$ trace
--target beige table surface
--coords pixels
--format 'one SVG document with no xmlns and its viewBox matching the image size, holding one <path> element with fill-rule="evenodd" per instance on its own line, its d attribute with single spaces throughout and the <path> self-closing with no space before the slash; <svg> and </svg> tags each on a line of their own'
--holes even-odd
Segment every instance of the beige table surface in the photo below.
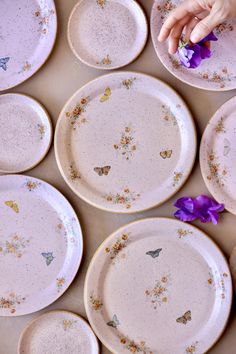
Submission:
<svg viewBox="0 0 236 354">
<path fill-rule="evenodd" d="M 82 201 L 68 188 L 61 176 L 56 164 L 53 147 L 42 163 L 27 174 L 40 178 L 50 183 L 60 190 L 72 204 L 80 219 L 83 231 L 85 246 L 83 260 L 77 276 L 73 283 L 63 296 L 52 305 L 40 312 L 27 316 L 12 318 L 0 317 L 0 354 L 15 354 L 20 333 L 31 319 L 48 310 L 62 309 L 71 310 L 86 317 L 83 301 L 83 288 L 86 271 L 90 261 L 95 251 L 100 244 L 108 235 L 119 227 L 129 222 L 143 217 L 164 216 L 171 216 L 174 210 L 172 206 L 175 199 L 185 195 L 193 196 L 207 192 L 200 172 L 198 159 L 191 176 L 184 187 L 176 196 L 160 207 L 147 212 L 129 216 L 111 214 L 96 209 Z M 92 79 L 103 74 L 103 72 L 92 69 L 79 62 L 73 55 L 68 46 L 66 37 L 67 23 L 70 12 L 77 0 L 56 0 L 59 24 L 57 41 L 51 57 L 39 72 L 27 81 L 10 92 L 30 94 L 44 104 L 51 116 L 55 127 L 58 116 L 63 105 L 73 93 L 83 85 Z M 158 77 L 173 86 L 182 96 L 188 104 L 194 116 L 199 135 L 199 139 L 211 115 L 227 100 L 233 96 L 236 92 L 232 91 L 227 93 L 212 93 L 193 88 L 175 79 L 161 64 L 155 54 L 150 36 L 149 40 L 143 53 L 136 61 L 123 69 L 143 72 Z M 194 223 L 205 231 L 215 240 L 228 257 L 236 242 L 236 217 L 226 212 L 218 226 L 206 225 Z M 233 309 L 230 321 L 224 334 L 220 340 L 210 352 L 212 354 L 236 354 L 236 327 L 235 310 Z M 149 19 L 153 0 L 141 0 L 140 2 L 143 6 Z M 102 346 L 101 354 L 111 353 Z"/>
</svg>

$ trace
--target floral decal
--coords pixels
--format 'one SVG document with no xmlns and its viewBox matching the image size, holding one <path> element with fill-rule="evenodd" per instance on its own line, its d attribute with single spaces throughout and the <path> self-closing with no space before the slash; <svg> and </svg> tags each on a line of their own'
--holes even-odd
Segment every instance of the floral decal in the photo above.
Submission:
<svg viewBox="0 0 236 354">
<path fill-rule="evenodd" d="M 226 133 L 224 122 L 224 117 L 221 117 L 218 122 L 215 128 L 215 131 L 217 134 L 222 133 Z"/>
<path fill-rule="evenodd" d="M 188 235 L 193 234 L 193 232 L 191 231 L 180 228 L 180 229 L 177 230 L 178 238 L 180 239 L 184 238 Z"/>
<path fill-rule="evenodd" d="M 110 247 L 107 247 L 105 250 L 106 253 L 109 254 L 111 260 L 114 260 L 127 245 L 129 240 L 129 234 L 124 234 L 119 238 L 118 238 L 116 242 Z"/>
<path fill-rule="evenodd" d="M 76 323 L 78 322 L 74 320 L 68 320 L 66 319 L 62 321 L 62 323 L 64 331 L 67 331 L 71 329 L 75 324 Z"/>
<path fill-rule="evenodd" d="M 76 126 L 80 127 L 88 122 L 86 116 L 85 118 L 84 114 L 89 103 L 89 97 L 82 97 L 80 101 L 73 109 L 71 112 L 66 112 L 66 117 L 70 119 L 70 122 L 73 127 L 74 130 L 76 130 Z"/>
<path fill-rule="evenodd" d="M 211 151 L 208 155 L 208 161 L 207 161 L 209 169 L 209 173 L 207 177 L 207 178 L 209 181 L 214 180 L 220 187 L 224 187 L 224 183 L 228 174 L 227 168 L 226 167 L 222 167 L 220 163 L 218 162 L 218 158 L 214 152 L 215 151 Z"/>
<path fill-rule="evenodd" d="M 19 208 L 18 204 L 14 201 L 6 201 L 5 204 L 6 206 L 12 209 L 12 211 L 16 212 L 14 213 L 19 213 Z"/>
<path fill-rule="evenodd" d="M 47 8 L 43 8 L 45 9 L 40 9 L 35 12 L 34 15 L 39 21 L 39 30 L 41 34 L 45 35 L 47 34 L 50 21 L 50 19 L 55 13 L 55 11 L 51 9 L 51 10 Z"/>
<path fill-rule="evenodd" d="M 183 173 L 181 172 L 174 172 L 173 181 L 173 182 L 172 186 L 175 187 L 178 185 L 181 180 L 183 176 Z"/>
<path fill-rule="evenodd" d="M 90 303 L 92 307 L 93 310 L 98 311 L 102 309 L 103 305 L 103 304 L 100 299 L 97 298 L 92 295 L 90 297 Z"/>
<path fill-rule="evenodd" d="M 210 72 L 211 71 L 203 72 L 199 72 L 200 77 L 210 83 L 214 83 L 219 84 L 220 88 L 225 88 L 226 83 L 230 82 L 233 78 L 234 79 L 233 75 L 229 73 L 227 67 L 224 67 L 224 68 L 218 71 Z"/>
<path fill-rule="evenodd" d="M 191 354 L 196 353 L 197 349 L 198 342 L 196 342 L 186 348 L 185 352 L 189 354 Z"/>
<path fill-rule="evenodd" d="M 222 299 L 224 300 L 226 296 L 226 290 L 225 283 L 225 279 L 229 277 L 230 276 L 226 273 L 223 273 L 221 277 L 220 283 L 220 287 L 222 291 L 221 296 Z"/>
<path fill-rule="evenodd" d="M 58 219 L 58 222 L 56 226 L 56 230 L 59 234 L 63 236 L 66 244 L 68 243 L 68 241 L 73 244 L 77 244 L 77 237 L 76 233 L 74 229 L 74 224 L 78 223 L 77 222 L 76 218 L 72 217 L 71 219 L 66 218 L 60 219 Z"/>
<path fill-rule="evenodd" d="M 19 296 L 21 295 L 17 295 L 13 292 L 10 292 L 8 296 L 0 296 L 0 307 L 1 309 L 5 309 L 9 310 L 11 314 L 13 314 L 17 311 L 16 310 L 17 305 L 21 305 L 25 300 L 25 297 Z"/>
<path fill-rule="evenodd" d="M 25 61 L 22 67 L 22 68 L 18 73 L 20 74 L 26 72 L 28 72 L 31 68 L 32 66 L 30 62 L 26 61 Z"/>
<path fill-rule="evenodd" d="M 24 185 L 29 192 L 35 191 L 41 184 L 41 183 L 36 181 L 28 180 Z"/>
<path fill-rule="evenodd" d="M 46 131 L 46 127 L 42 124 L 38 124 L 38 129 L 41 141 L 42 139 L 43 141 L 43 139 L 45 136 Z"/>
<path fill-rule="evenodd" d="M 128 90 L 130 90 L 133 85 L 133 84 L 136 79 L 135 77 L 133 78 L 126 79 L 122 81 L 122 85 Z"/>
<path fill-rule="evenodd" d="M 75 181 L 81 179 L 81 176 L 77 169 L 72 165 L 74 164 L 71 164 L 69 168 L 69 176 L 71 180 L 71 181 Z"/>
<path fill-rule="evenodd" d="M 215 28 L 215 32 L 218 36 L 226 32 L 230 32 L 234 30 L 234 27 L 232 23 L 227 21 L 224 21 L 224 22 L 220 24 Z"/>
<path fill-rule="evenodd" d="M 169 276 L 164 275 L 160 280 L 156 281 L 154 288 L 146 290 L 145 293 L 146 297 L 150 300 L 152 305 L 155 310 L 164 303 L 167 303 L 168 301 L 168 288 L 170 284 L 170 281 Z"/>
<path fill-rule="evenodd" d="M 102 8 L 103 9 L 104 9 L 106 4 L 107 0 L 97 0 L 97 2 L 98 6 Z"/>
<path fill-rule="evenodd" d="M 106 55 L 101 61 L 96 64 L 98 64 L 107 66 L 112 64 L 112 60 L 111 60 L 109 55 Z"/>
<path fill-rule="evenodd" d="M 160 13 L 161 14 L 161 18 L 163 21 L 164 24 L 164 21 L 171 11 L 176 8 L 176 6 L 172 0 L 168 0 L 166 1 L 165 1 L 163 5 L 159 5 L 158 3 L 157 8 L 157 9 Z"/>
<path fill-rule="evenodd" d="M 7 71 L 8 67 L 7 66 L 8 61 L 9 63 L 10 57 L 2 57 L 4 58 L 0 58 L 0 69 L 4 70 L 2 71 Z"/>
<path fill-rule="evenodd" d="M 111 203 L 116 204 L 124 205 L 127 208 L 125 209 L 129 209 L 132 207 L 132 203 L 136 201 L 140 196 L 141 195 L 134 192 L 132 192 L 127 188 L 125 188 L 122 193 L 113 194 L 111 193 L 106 196 L 105 197 L 107 201 Z"/>
<path fill-rule="evenodd" d="M 10 239 L 4 242 L 0 243 L 0 256 L 1 254 L 4 255 L 11 254 L 17 257 L 17 258 L 21 258 L 24 252 L 24 251 L 29 244 L 31 240 L 27 240 L 17 234 L 13 234 L 10 238 Z"/>
<path fill-rule="evenodd" d="M 149 354 L 153 354 L 153 353 L 146 345 L 145 341 L 141 341 L 140 343 L 136 343 L 135 341 L 131 340 L 127 337 L 120 337 L 120 343 L 131 353 L 136 353 Z"/>
<path fill-rule="evenodd" d="M 217 272 L 215 279 L 213 275 L 212 269 L 210 269 L 207 281 L 208 286 L 214 289 L 214 290 L 218 290 L 220 292 L 220 296 L 223 301 L 226 297 L 226 290 L 225 283 L 226 279 L 229 279 L 229 275 L 228 273 L 224 273 L 219 276 Z M 217 282 L 216 280 L 217 278 Z"/>
<path fill-rule="evenodd" d="M 163 119 L 164 121 L 172 124 L 173 125 L 177 125 L 177 121 L 175 116 L 172 112 L 169 106 L 168 108 L 166 105 L 162 105 L 162 109 Z"/>
<path fill-rule="evenodd" d="M 58 292 L 60 292 L 65 283 L 65 278 L 63 277 L 58 278 L 56 280 L 56 284 Z"/>
<path fill-rule="evenodd" d="M 181 68 L 182 68 L 182 67 L 178 59 L 171 55 L 169 55 L 169 59 L 173 68 L 173 69 L 177 70 Z"/>
<path fill-rule="evenodd" d="M 114 145 L 114 149 L 121 153 L 122 156 L 125 157 L 126 160 L 130 160 L 137 148 L 136 144 L 134 140 L 134 132 L 131 126 L 126 126 L 124 130 L 121 134 L 121 137 L 119 143 L 115 144 Z"/>
</svg>

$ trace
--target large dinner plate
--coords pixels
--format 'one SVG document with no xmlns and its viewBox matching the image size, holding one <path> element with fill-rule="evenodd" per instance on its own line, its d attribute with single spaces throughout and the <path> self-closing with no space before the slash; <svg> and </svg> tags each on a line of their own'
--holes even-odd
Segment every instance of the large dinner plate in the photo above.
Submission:
<svg viewBox="0 0 236 354">
<path fill-rule="evenodd" d="M 154 78 L 143 74 L 131 72 L 120 72 L 101 77 L 91 82 L 77 91 L 67 103 L 62 110 L 57 124 L 55 136 L 55 145 L 56 157 L 59 168 L 66 182 L 76 194 L 89 203 L 104 210 L 123 213 L 141 211 L 155 206 L 163 202 L 178 191 L 190 174 L 195 159 L 196 147 L 196 137 L 194 124 L 190 112 L 181 98 L 169 86 Z"/>
<path fill-rule="evenodd" d="M 200 152 L 200 162 L 202 174 L 207 187 L 217 201 L 224 204 L 227 210 L 236 215 L 236 172 L 235 168 L 236 162 L 236 123 L 235 119 L 236 109 L 236 97 L 233 97 L 221 107 L 214 115 L 209 122 L 202 137 Z"/>
<path fill-rule="evenodd" d="M 84 297 L 87 315 L 91 325 L 97 335 L 103 343 L 112 353 L 117 354 L 139 353 L 144 354 L 190 354 L 205 353 L 217 341 L 225 327 L 230 313 L 232 297 L 232 282 L 227 262 L 219 249 L 212 240 L 196 228 L 173 219 L 155 218 L 135 222 L 121 228 L 105 240 L 93 257 L 86 276 Z"/>
<path fill-rule="evenodd" d="M 32 76 L 44 63 L 51 52 L 55 41 L 57 29 L 57 21 L 55 5 L 53 0 L 19 0 L 9 1 L 1 0 L 0 23 L 0 91 L 14 87 Z"/>
<path fill-rule="evenodd" d="M 215 28 L 214 32 L 218 39 L 218 42 L 212 43 L 212 57 L 208 60 L 204 60 L 199 68 L 193 69 L 188 69 L 182 66 L 177 55 L 169 55 L 168 50 L 168 42 L 162 43 L 158 42 L 158 36 L 161 28 L 165 20 L 171 11 L 178 6 L 182 2 L 179 0 L 155 0 L 152 10 L 151 19 L 151 31 L 154 47 L 159 58 L 165 67 L 174 75 L 179 79 L 188 84 L 202 89 L 216 91 L 224 91 L 231 90 L 236 88 L 236 57 L 235 53 L 236 43 L 236 20 L 225 21 Z"/>
<path fill-rule="evenodd" d="M 1 267 L 0 288 L 0 316 L 17 316 L 35 312 L 49 305 L 63 294 L 75 277 L 81 260 L 83 247 L 81 228 L 75 212 L 65 198 L 54 188 L 41 180 L 26 176 L 9 175 L 0 177 L 0 260 Z"/>
</svg>

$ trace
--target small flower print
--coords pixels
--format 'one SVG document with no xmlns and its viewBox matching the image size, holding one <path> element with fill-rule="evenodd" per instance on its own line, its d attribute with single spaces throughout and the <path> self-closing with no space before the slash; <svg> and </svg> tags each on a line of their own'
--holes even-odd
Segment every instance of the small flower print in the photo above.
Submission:
<svg viewBox="0 0 236 354">
<path fill-rule="evenodd" d="M 211 269 L 208 274 L 208 277 L 207 282 L 209 286 L 214 287 L 215 287 L 214 277 Z"/>
<path fill-rule="evenodd" d="M 135 77 L 133 78 L 126 79 L 122 81 L 122 85 L 128 90 L 130 90 L 133 85 L 133 84 L 136 79 Z"/>
<path fill-rule="evenodd" d="M 169 59 L 173 68 L 173 69 L 177 70 L 182 68 L 182 66 L 179 60 L 173 56 L 171 55 L 169 55 Z"/>
<path fill-rule="evenodd" d="M 55 14 L 55 11 L 53 9 L 49 9 L 45 7 L 44 9 L 40 9 L 36 11 L 35 10 L 34 17 L 39 20 L 39 32 L 44 35 L 45 35 L 48 33 L 48 29 L 51 17 Z"/>
<path fill-rule="evenodd" d="M 120 337 L 120 343 L 131 353 L 135 353 L 149 354 L 153 354 L 153 353 L 146 345 L 145 341 L 141 341 L 140 343 L 137 343 L 132 340 L 131 340 L 127 337 Z"/>
<path fill-rule="evenodd" d="M 6 206 L 12 209 L 12 211 L 13 211 L 18 214 L 19 212 L 19 208 L 18 204 L 14 201 L 6 201 L 5 204 Z"/>
<path fill-rule="evenodd" d="M 116 144 L 114 144 L 114 149 L 121 153 L 121 154 L 126 160 L 130 160 L 130 159 L 133 155 L 137 149 L 137 146 L 134 139 L 134 132 L 131 126 L 126 126 L 124 130 L 121 134 L 121 136 L 120 141 Z"/>
<path fill-rule="evenodd" d="M 224 122 L 224 117 L 221 117 L 218 122 L 215 128 L 215 132 L 218 133 L 226 133 Z"/>
<path fill-rule="evenodd" d="M 176 6 L 172 0 L 168 0 L 162 5 L 157 5 L 157 9 L 160 13 L 161 15 L 161 19 L 163 22 L 164 24 L 164 21 L 171 11 L 176 8 Z"/>
<path fill-rule="evenodd" d="M 81 179 L 81 176 L 77 170 L 73 165 L 72 163 L 69 168 L 69 174 L 71 181 L 75 181 Z"/>
<path fill-rule="evenodd" d="M 103 305 L 103 304 L 100 299 L 97 298 L 92 295 L 90 297 L 90 303 L 93 309 L 93 310 L 98 311 L 102 309 Z"/>
<path fill-rule="evenodd" d="M 227 21 L 224 21 L 224 22 L 220 24 L 217 27 L 216 25 L 215 32 L 217 36 L 218 34 L 218 36 L 226 32 L 230 32 L 234 30 L 234 27 L 232 23 Z"/>
<path fill-rule="evenodd" d="M 8 61 L 9 63 L 10 57 L 3 57 L 5 58 L 0 58 L 0 69 L 4 70 L 2 71 L 7 71 L 8 67 L 7 66 Z"/>
<path fill-rule="evenodd" d="M 16 308 L 17 306 L 22 304 L 25 300 L 25 297 L 19 296 L 21 295 L 17 295 L 13 292 L 11 292 L 6 296 L 0 296 L 0 308 L 4 309 L 8 309 L 12 315 L 13 314 L 16 312 Z"/>
<path fill-rule="evenodd" d="M 74 107 L 72 111 L 68 112 L 66 112 L 66 117 L 70 119 L 70 122 L 74 130 L 76 130 L 77 125 L 79 127 L 87 123 L 88 122 L 86 116 L 85 118 L 84 113 L 86 113 L 86 109 L 89 103 L 90 98 L 88 97 L 83 97 L 78 104 Z"/>
<path fill-rule="evenodd" d="M 207 281 L 208 286 L 214 289 L 215 292 L 217 290 L 220 294 L 221 299 L 224 300 L 226 297 L 226 289 L 225 282 L 228 277 L 229 279 L 229 274 L 227 273 L 220 274 L 220 278 L 219 275 L 216 271 L 216 277 L 214 278 L 213 274 L 212 269 L 210 269 Z"/>
<path fill-rule="evenodd" d="M 21 258 L 27 246 L 28 246 L 30 242 L 31 241 L 27 239 L 27 240 L 17 234 L 13 234 L 8 240 L 4 242 L 0 242 L 0 255 L 5 255 L 9 254 L 13 255 L 18 258 Z"/>
<path fill-rule="evenodd" d="M 175 116 L 172 112 L 169 106 L 168 108 L 166 105 L 162 105 L 162 109 L 163 119 L 164 121 L 170 123 L 175 126 L 176 124 L 177 126 L 177 121 Z"/>
<path fill-rule="evenodd" d="M 228 171 L 226 167 L 222 167 L 220 163 L 218 162 L 218 158 L 214 151 L 211 151 L 208 155 L 208 161 L 209 173 L 207 177 L 208 180 L 210 181 L 214 180 L 220 187 L 224 187 L 224 183 L 227 177 L 228 173 Z"/>
<path fill-rule="evenodd" d="M 213 83 L 219 84 L 220 88 L 225 88 L 226 84 L 227 83 L 228 83 L 234 79 L 233 75 L 229 73 L 227 68 L 225 67 L 221 69 L 222 70 L 211 72 L 210 71 L 204 72 L 199 72 L 200 77 L 208 82 Z"/>
<path fill-rule="evenodd" d="M 185 352 L 189 354 L 193 354 L 196 353 L 197 349 L 198 342 L 196 342 L 186 348 Z"/>
<path fill-rule="evenodd" d="M 155 310 L 164 303 L 167 303 L 168 301 L 168 288 L 170 284 L 170 278 L 168 275 L 164 275 L 160 280 L 156 281 L 155 287 L 149 290 L 148 288 L 145 292 L 146 297 L 149 299 L 150 299 L 152 305 Z"/>
<path fill-rule="evenodd" d="M 122 193 L 113 194 L 111 193 L 105 196 L 106 200 L 111 203 L 116 204 L 120 204 L 125 206 L 127 208 L 125 209 L 130 209 L 132 207 L 132 203 L 136 201 L 140 196 L 141 195 L 134 192 L 132 192 L 127 188 L 125 188 Z"/>
<path fill-rule="evenodd" d="M 96 64 L 98 64 L 102 65 L 107 66 L 112 64 L 112 62 L 109 55 L 108 55 L 104 57 L 101 61 Z"/>
<path fill-rule="evenodd" d="M 27 190 L 31 192 L 37 189 L 41 184 L 41 183 L 36 181 L 28 180 L 25 184 L 24 186 L 28 189 Z"/>
<path fill-rule="evenodd" d="M 129 234 L 123 234 L 122 236 L 117 239 L 117 240 L 111 247 L 107 247 L 105 250 L 106 253 L 109 254 L 111 260 L 114 260 L 121 252 L 125 247 L 126 249 L 129 239 Z"/>
<path fill-rule="evenodd" d="M 77 223 L 76 219 L 73 217 L 70 219 L 66 218 L 60 219 L 58 219 L 58 222 L 56 226 L 56 230 L 59 234 L 63 236 L 66 244 L 69 242 L 76 245 L 77 243 L 77 237 L 76 233 L 74 229 L 74 223 Z"/>
<path fill-rule="evenodd" d="M 220 283 L 220 287 L 222 292 L 221 295 L 222 300 L 224 300 L 226 296 L 226 290 L 225 283 L 225 279 L 229 277 L 230 276 L 226 273 L 223 273 L 221 276 Z"/>
<path fill-rule="evenodd" d="M 104 9 L 106 4 L 107 0 L 97 0 L 97 2 L 98 6 L 99 6 L 103 9 Z"/>
<path fill-rule="evenodd" d="M 45 137 L 46 130 L 45 126 L 42 124 L 38 124 L 38 129 L 41 141 L 42 139 L 43 141 L 44 135 Z"/>
<path fill-rule="evenodd" d="M 66 320 L 66 319 L 62 321 L 62 323 L 64 331 L 67 331 L 71 329 L 75 324 L 76 323 L 78 322 L 74 320 Z"/>
<path fill-rule="evenodd" d="M 58 292 L 61 290 L 65 283 L 65 278 L 63 277 L 59 277 L 61 278 L 57 278 L 56 281 L 57 288 Z"/>
<path fill-rule="evenodd" d="M 18 72 L 19 74 L 27 72 L 31 69 L 32 65 L 27 61 L 25 62 L 24 63 L 21 70 Z"/>
<path fill-rule="evenodd" d="M 181 239 L 187 236 L 188 235 L 193 234 L 193 232 L 191 231 L 180 228 L 180 229 L 177 230 L 178 238 Z"/>
<path fill-rule="evenodd" d="M 181 180 L 183 176 L 183 173 L 181 172 L 174 172 L 173 181 L 173 182 L 172 186 L 175 187 L 178 185 Z"/>
</svg>

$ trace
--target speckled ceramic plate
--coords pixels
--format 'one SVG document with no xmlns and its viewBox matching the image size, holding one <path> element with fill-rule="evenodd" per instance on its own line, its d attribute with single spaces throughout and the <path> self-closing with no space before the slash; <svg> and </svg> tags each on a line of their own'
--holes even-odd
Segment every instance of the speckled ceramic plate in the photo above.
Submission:
<svg viewBox="0 0 236 354">
<path fill-rule="evenodd" d="M 163 202 L 179 190 L 189 175 L 195 159 L 196 145 L 196 138 L 194 124 L 189 111 L 183 101 L 171 88 L 160 81 L 144 74 L 128 72 L 120 72 L 104 76 L 91 82 L 76 92 L 66 104 L 60 115 L 56 129 L 55 140 L 56 157 L 61 172 L 65 180 L 75 193 L 94 206 L 108 211 L 124 213 L 141 211 L 157 205 Z"/>
<path fill-rule="evenodd" d="M 144 12 L 136 1 L 132 0 L 80 0 L 73 10 L 69 20 L 68 29 L 68 38 L 70 46 L 75 55 L 83 62 L 88 65 L 97 68 L 107 70 L 118 68 L 126 65 L 133 61 L 142 51 L 146 43 L 148 31 L 147 21 Z"/>
<path fill-rule="evenodd" d="M 46 307 L 62 295 L 74 279 L 81 261 L 83 246 L 80 224 L 74 211 L 66 199 L 52 186 L 41 180 L 25 176 L 9 175 L 0 177 L 0 260 L 1 267 L 0 288 L 0 316 L 16 316 L 31 313 Z"/>
<path fill-rule="evenodd" d="M 99 348 L 97 339 L 87 322 L 79 316 L 73 313 L 66 311 L 51 311 L 33 320 L 27 327 L 22 334 L 18 346 L 18 354 L 49 354 L 47 353 L 56 354 L 99 354 Z"/>
<path fill-rule="evenodd" d="M 96 334 L 107 348 L 114 354 L 138 353 L 147 354 L 172 354 L 205 353 L 218 339 L 225 327 L 230 313 L 232 298 L 232 281 L 227 263 L 219 249 L 210 238 L 196 228 L 173 219 L 156 218 L 138 221 L 123 227 L 106 239 L 93 257 L 86 276 L 84 297 L 86 310 L 90 322 Z"/>
<path fill-rule="evenodd" d="M 0 91 L 14 87 L 32 76 L 44 63 L 48 57 L 53 47 L 55 41 L 57 28 L 57 22 L 55 5 L 53 0 L 23 0 L 5 1 L 1 1 L 0 24 L 1 24 L 0 31 Z"/>
<path fill-rule="evenodd" d="M 221 203 L 224 203 L 227 210 L 236 215 L 236 172 L 235 168 L 236 160 L 236 124 L 235 120 L 236 108 L 236 97 L 233 97 L 218 110 L 209 122 L 202 137 L 200 152 L 200 161 L 202 174 L 205 182 L 209 190 L 216 200 Z"/>
<path fill-rule="evenodd" d="M 0 96 L 0 173 L 16 173 L 24 171 L 34 167 L 44 158 L 48 151 L 52 140 L 52 127 L 50 119 L 44 108 L 36 101 L 28 96 L 17 94 L 6 94 Z"/>
<path fill-rule="evenodd" d="M 169 55 L 168 50 L 168 42 L 160 43 L 158 40 L 158 36 L 161 28 L 170 11 L 177 6 L 182 1 L 178 0 L 156 0 L 154 3 L 151 16 L 151 30 L 153 43 L 157 54 L 164 66 L 174 75 L 179 79 L 188 84 L 203 89 L 217 91 L 224 91 L 231 90 L 236 88 L 236 38 L 236 20 L 225 22 L 218 26 L 217 27 L 214 32 L 218 39 L 218 42 L 214 42 L 211 47 L 213 52 L 212 58 L 208 60 L 203 61 L 201 65 L 196 69 L 188 69 L 183 67 L 180 63 L 177 55 Z"/>
</svg>

